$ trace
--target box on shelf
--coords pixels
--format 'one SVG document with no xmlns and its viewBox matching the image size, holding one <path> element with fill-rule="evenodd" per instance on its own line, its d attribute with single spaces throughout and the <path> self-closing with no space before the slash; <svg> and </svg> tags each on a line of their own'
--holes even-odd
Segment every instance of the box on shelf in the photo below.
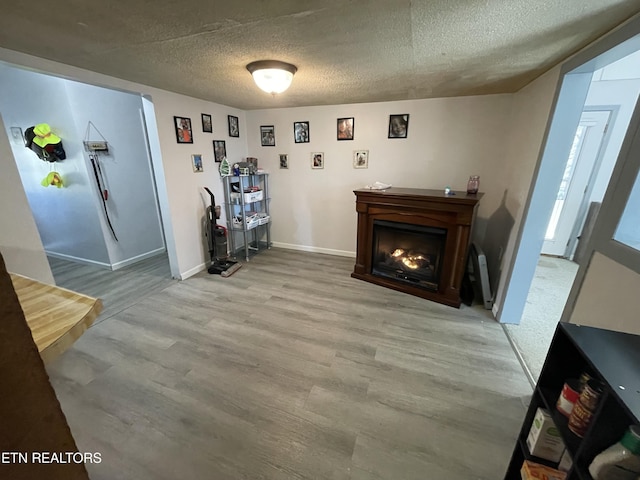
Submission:
<svg viewBox="0 0 640 480">
<path fill-rule="evenodd" d="M 260 219 L 258 214 L 252 214 L 246 216 L 244 220 L 246 221 L 246 227 L 248 230 L 260 225 Z M 242 222 L 244 217 L 240 216 L 234 216 L 232 220 L 233 226 L 236 228 L 242 229 L 243 227 Z"/>
<path fill-rule="evenodd" d="M 262 189 L 257 191 L 249 192 L 244 193 L 244 203 L 250 203 L 257 202 L 263 200 L 263 193 Z M 236 192 L 232 192 L 230 195 L 232 199 L 240 200 L 240 193 Z"/>
<path fill-rule="evenodd" d="M 270 216 L 265 213 L 259 213 L 258 216 L 259 221 L 259 225 L 264 225 L 270 222 Z"/>
<path fill-rule="evenodd" d="M 567 475 L 566 473 L 528 460 L 524 460 L 521 470 L 521 480 L 565 480 Z"/>
<path fill-rule="evenodd" d="M 527 446 L 531 455 L 554 462 L 559 461 L 565 449 L 565 446 L 561 438 L 560 433 L 554 423 L 549 413 L 544 409 L 538 407 L 528 435 L 526 441 Z"/>
<path fill-rule="evenodd" d="M 569 472 L 573 466 L 573 462 L 568 450 L 565 450 L 560 461 L 558 465 L 558 470 L 565 472 Z"/>
</svg>

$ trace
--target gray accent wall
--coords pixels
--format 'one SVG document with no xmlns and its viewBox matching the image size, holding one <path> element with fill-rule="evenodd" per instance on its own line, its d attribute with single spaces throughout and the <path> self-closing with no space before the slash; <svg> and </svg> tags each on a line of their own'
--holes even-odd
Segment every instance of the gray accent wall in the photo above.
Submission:
<svg viewBox="0 0 640 480">
<path fill-rule="evenodd" d="M 0 89 L 8 94 L 0 97 L 0 110 L 5 118 L 6 130 L 10 135 L 10 127 L 19 127 L 23 130 L 37 123 L 49 123 L 56 134 L 61 137 L 67 156 L 66 160 L 53 164 L 42 161 L 31 151 L 13 141 L 11 148 L 46 253 L 76 261 L 114 269 L 165 249 L 143 122 L 142 104 L 139 96 L 84 84 L 7 66 L 0 64 Z M 109 195 L 107 202 L 109 215 L 119 240 L 116 242 L 108 228 L 91 163 L 83 145 L 89 120 L 95 125 L 109 142 L 110 152 L 100 158 L 103 175 Z M 44 187 L 39 183 L 53 169 L 60 173 L 65 183 L 65 188 Z M 89 140 L 102 139 L 95 129 L 90 129 Z"/>
</svg>

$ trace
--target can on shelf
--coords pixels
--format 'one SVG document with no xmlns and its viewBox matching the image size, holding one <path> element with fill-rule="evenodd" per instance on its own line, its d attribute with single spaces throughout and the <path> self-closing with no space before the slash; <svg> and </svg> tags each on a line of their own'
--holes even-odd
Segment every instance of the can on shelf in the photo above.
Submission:
<svg viewBox="0 0 640 480">
<path fill-rule="evenodd" d="M 579 437 L 583 437 L 587 430 L 590 422 L 596 409 L 603 390 L 602 384 L 594 378 L 587 382 L 574 406 L 569 419 L 568 428 Z"/>
<path fill-rule="evenodd" d="M 593 411 L 586 409 L 580 401 L 579 399 L 574 406 L 571 414 L 569 418 L 568 428 L 576 435 L 581 438 L 584 437 L 593 416 Z"/>
<path fill-rule="evenodd" d="M 580 391 L 582 391 L 589 380 L 593 379 L 592 378 L 587 372 L 583 372 L 580 377 L 579 379 L 580 385 Z"/>
<path fill-rule="evenodd" d="M 568 379 L 565 383 L 556 404 L 556 409 L 568 418 L 570 416 L 575 404 L 580 396 L 580 381 L 576 379 Z"/>
<path fill-rule="evenodd" d="M 596 408 L 603 390 L 602 386 L 599 381 L 592 379 L 587 382 L 582 391 L 579 398 L 580 401 L 586 409 L 593 411 Z"/>
</svg>

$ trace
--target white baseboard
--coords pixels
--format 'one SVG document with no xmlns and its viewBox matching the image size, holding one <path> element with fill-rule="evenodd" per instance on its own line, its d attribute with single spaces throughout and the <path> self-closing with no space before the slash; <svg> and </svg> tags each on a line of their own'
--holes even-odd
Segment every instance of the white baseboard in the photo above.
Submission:
<svg viewBox="0 0 640 480">
<path fill-rule="evenodd" d="M 296 245 L 277 242 L 272 242 L 273 247 L 307 252 L 324 254 L 355 258 L 355 252 L 306 246 Z M 179 280 L 184 280 L 204 270 L 208 267 L 209 263 L 203 263 L 180 274 Z"/>
<path fill-rule="evenodd" d="M 46 255 L 57 258 L 91 266 L 96 266 L 105 269 L 112 270 L 114 271 L 143 260 L 161 254 L 167 250 L 163 247 L 119 262 L 112 264 L 101 262 L 65 254 L 45 250 Z"/>
<path fill-rule="evenodd" d="M 112 270 L 112 266 L 110 264 L 73 256 L 54 252 L 45 250 L 45 254 L 52 257 L 92 266 L 96 266 L 108 270 Z"/>
<path fill-rule="evenodd" d="M 351 251 L 347 251 L 341 250 L 331 249 L 316 247 L 291 244 L 276 242 L 272 242 L 272 247 L 308 252 L 347 257 L 354 258 L 356 257 L 356 253 Z"/>
<path fill-rule="evenodd" d="M 536 381 L 531 371 L 527 365 L 522 354 L 510 333 L 505 324 L 501 324 L 504 332 L 513 351 L 522 367 L 525 374 L 533 390 L 535 390 L 536 386 Z"/>
<path fill-rule="evenodd" d="M 179 279 L 180 280 L 185 280 L 190 277 L 206 269 L 208 264 L 204 263 L 201 264 L 180 274 Z"/>
<path fill-rule="evenodd" d="M 166 252 L 166 249 L 163 247 L 125 260 L 115 263 L 111 265 L 112 270 L 117 270 L 119 269 L 140 261 L 160 254 Z"/>
</svg>

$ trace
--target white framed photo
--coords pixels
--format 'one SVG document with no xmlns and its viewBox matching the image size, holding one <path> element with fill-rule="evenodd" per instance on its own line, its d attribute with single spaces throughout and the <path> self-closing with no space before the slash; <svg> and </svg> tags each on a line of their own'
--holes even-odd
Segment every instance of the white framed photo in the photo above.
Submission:
<svg viewBox="0 0 640 480">
<path fill-rule="evenodd" d="M 193 173 L 202 173 L 203 171 L 203 165 L 202 154 L 194 154 L 191 156 L 192 158 Z"/>
<path fill-rule="evenodd" d="M 368 168 L 369 150 L 355 150 L 353 157 L 353 168 L 360 169 L 364 169 Z"/>
<path fill-rule="evenodd" d="M 322 152 L 312 152 L 311 155 L 311 168 L 314 169 L 323 169 L 324 167 L 324 153 Z"/>
</svg>

